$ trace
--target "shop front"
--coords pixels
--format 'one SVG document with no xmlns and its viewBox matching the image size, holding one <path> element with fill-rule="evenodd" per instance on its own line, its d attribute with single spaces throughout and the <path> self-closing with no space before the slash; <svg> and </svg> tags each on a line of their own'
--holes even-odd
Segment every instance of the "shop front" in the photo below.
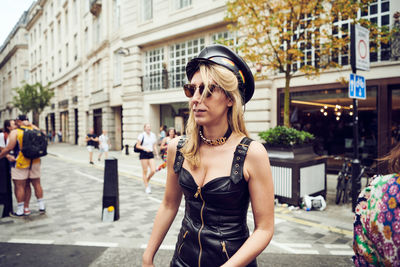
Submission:
<svg viewBox="0 0 400 267">
<path fill-rule="evenodd" d="M 171 127 L 175 128 L 178 135 L 181 135 L 185 133 L 185 128 L 187 120 L 189 116 L 188 102 L 179 102 L 177 103 L 161 104 L 160 107 L 160 125 L 164 125 L 167 126 L 167 129 Z"/>
<path fill-rule="evenodd" d="M 321 155 L 347 157 L 353 157 L 353 100 L 348 97 L 348 89 L 340 83 L 332 84 L 292 87 L 290 95 L 290 108 L 291 112 L 290 121 L 292 127 L 310 132 L 316 136 L 315 151 Z M 367 80 L 367 99 L 358 101 L 359 123 L 359 153 L 362 165 L 372 166 L 376 159 L 385 155 L 394 144 L 400 140 L 400 78 Z M 278 124 L 283 125 L 283 87 L 278 92 Z M 328 161 L 328 171 L 337 171 L 340 167 L 332 161 Z"/>
</svg>

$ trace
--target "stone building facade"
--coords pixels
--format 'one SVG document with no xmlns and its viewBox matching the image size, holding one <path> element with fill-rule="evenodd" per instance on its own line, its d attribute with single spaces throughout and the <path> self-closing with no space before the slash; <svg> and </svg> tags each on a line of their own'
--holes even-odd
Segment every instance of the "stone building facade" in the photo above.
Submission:
<svg viewBox="0 0 400 267">
<path fill-rule="evenodd" d="M 30 82 L 50 82 L 55 95 L 51 105 L 41 115 L 41 127 L 50 130 L 62 130 L 64 141 L 73 144 L 85 145 L 84 139 L 88 130 L 93 127 L 98 135 L 103 129 L 108 131 L 114 149 L 120 149 L 127 144 L 133 146 L 145 123 L 150 123 L 154 132 L 158 133 L 159 125 L 174 127 L 183 134 L 188 112 L 187 100 L 181 89 L 186 80 L 184 67 L 189 60 L 194 57 L 206 46 L 222 39 L 236 43 L 236 34 L 228 32 L 224 18 L 226 9 L 225 0 L 84 0 L 38 0 L 29 10 L 24 28 L 29 38 L 27 53 Z M 351 134 L 345 131 L 351 126 L 351 101 L 347 96 L 347 88 L 338 82 L 338 77 L 347 77 L 350 72 L 349 55 L 340 55 L 336 58 L 344 67 L 339 70 L 330 70 L 313 79 L 308 79 L 299 72 L 291 81 L 291 94 L 292 126 L 313 131 L 322 142 L 321 154 L 343 154 L 351 145 Z M 391 58 L 390 45 L 384 45 L 377 51 L 371 53 L 371 71 L 361 73 L 367 80 L 367 101 L 359 101 L 365 152 L 368 157 L 376 155 L 372 147 L 381 154 L 388 149 L 394 138 L 392 133 L 400 122 L 400 101 L 399 60 Z M 246 106 L 245 118 L 247 127 L 252 137 L 258 139 L 259 132 L 282 123 L 284 77 L 278 74 L 265 81 L 257 81 L 254 97 Z M 376 0 L 368 9 L 358 14 L 381 26 L 391 26 L 394 22 L 393 16 L 400 8 L 400 2 L 391 0 Z M 336 27 L 349 27 L 349 21 L 338 21 Z M 337 106 L 347 110 L 338 115 Z M 4 110 L 4 101 L 0 101 L 0 109 Z M 344 142 L 339 144 L 335 140 L 336 136 Z M 311 49 L 304 54 L 314 56 Z M 2 73 L 2 92 L 5 77 Z M 3 62 L 5 57 L 2 51 L 1 56 Z"/>
<path fill-rule="evenodd" d="M 12 89 L 23 85 L 23 81 L 28 81 L 29 79 L 28 43 L 28 35 L 25 26 L 26 26 L 27 14 L 29 12 L 24 12 L 6 39 L 4 43 L 0 48 L 0 121 L 2 126 L 3 121 L 7 119 L 15 119 L 18 113 L 17 109 L 13 107 L 12 102 L 14 93 Z"/>
</svg>

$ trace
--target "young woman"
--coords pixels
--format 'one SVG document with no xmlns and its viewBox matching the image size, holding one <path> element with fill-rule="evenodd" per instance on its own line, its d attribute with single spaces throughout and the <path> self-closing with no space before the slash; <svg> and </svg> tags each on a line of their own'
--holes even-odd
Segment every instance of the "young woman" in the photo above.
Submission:
<svg viewBox="0 0 400 267">
<path fill-rule="evenodd" d="M 151 177 L 155 174 L 155 170 L 154 153 L 156 153 L 158 159 L 159 155 L 158 154 L 157 139 L 155 134 L 151 132 L 151 128 L 150 124 L 144 124 L 144 132 L 139 135 L 138 138 L 137 148 L 142 150 L 140 153 L 139 158 L 141 163 L 142 169 L 142 175 L 146 193 L 149 194 L 151 193 L 151 188 L 149 184 Z M 150 167 L 150 172 L 147 176 L 147 172 Z"/>
<path fill-rule="evenodd" d="M 389 175 L 377 175 L 364 190 L 360 194 L 357 200 L 357 205 L 355 211 L 353 246 L 354 254 L 353 259 L 355 266 L 400 266 L 400 167 L 400 143 L 398 143 L 387 156 L 380 160 L 388 164 Z"/>
<path fill-rule="evenodd" d="M 163 139 L 160 146 L 160 151 L 161 157 L 164 162 L 160 165 L 157 167 L 156 171 L 160 171 L 160 170 L 165 168 L 166 167 L 167 155 L 167 151 L 168 143 L 176 137 L 176 130 L 172 127 L 168 129 L 168 131 L 167 136 L 164 138 Z"/>
<path fill-rule="evenodd" d="M 106 130 L 103 130 L 102 135 L 100 135 L 98 139 L 99 139 L 99 148 L 100 152 L 98 157 L 98 161 L 101 161 L 101 157 L 104 151 L 105 158 L 107 159 L 108 157 L 108 153 L 109 149 L 111 146 L 111 144 Z"/>
<path fill-rule="evenodd" d="M 176 215 L 183 195 L 186 201 L 184 217 L 176 245 L 175 252 L 170 266 L 258 266 L 255 259 L 266 247 L 272 238 L 274 225 L 274 194 L 270 166 L 267 152 L 261 144 L 250 139 L 244 124 L 242 104 L 250 100 L 254 91 L 254 82 L 252 74 L 245 62 L 227 47 L 220 45 L 214 45 L 205 48 L 198 57 L 191 60 L 186 67 L 186 73 L 190 83 L 184 86 L 185 95 L 189 97 L 190 114 L 186 131 L 187 139 L 177 138 L 168 143 L 167 176 L 166 188 L 163 201 L 156 216 L 152 233 L 143 257 L 143 266 L 153 266 L 153 259 Z M 255 226 L 251 236 L 246 223 L 249 200 L 251 204 Z"/>
</svg>

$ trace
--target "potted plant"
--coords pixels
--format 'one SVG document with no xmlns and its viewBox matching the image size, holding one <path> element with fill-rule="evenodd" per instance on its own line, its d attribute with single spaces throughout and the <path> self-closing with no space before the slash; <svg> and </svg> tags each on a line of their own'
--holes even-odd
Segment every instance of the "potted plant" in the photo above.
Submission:
<svg viewBox="0 0 400 267">
<path fill-rule="evenodd" d="M 264 145 L 268 152 L 274 186 L 275 197 L 281 202 L 288 203 L 292 205 L 299 205 L 305 195 L 321 195 L 326 197 L 326 159 L 315 154 L 313 148 L 313 144 L 315 139 L 313 135 L 305 131 L 301 131 L 283 126 L 278 126 L 259 133 L 260 138 L 265 141 Z"/>
<path fill-rule="evenodd" d="M 289 128 L 285 126 L 277 126 L 270 129 L 259 133 L 260 138 L 265 141 L 264 145 L 268 152 L 270 157 L 283 158 L 293 158 L 296 156 L 304 155 L 315 156 L 313 149 L 313 145 L 315 138 L 311 133 L 304 131 L 297 130 L 293 128 Z"/>
</svg>

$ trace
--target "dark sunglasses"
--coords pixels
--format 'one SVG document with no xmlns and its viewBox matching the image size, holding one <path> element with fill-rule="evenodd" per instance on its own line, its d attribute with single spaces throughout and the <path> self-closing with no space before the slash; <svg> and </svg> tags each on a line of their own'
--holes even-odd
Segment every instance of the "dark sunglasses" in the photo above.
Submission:
<svg viewBox="0 0 400 267">
<path fill-rule="evenodd" d="M 185 84 L 183 87 L 184 91 L 186 96 L 190 98 L 194 95 L 197 88 L 196 85 L 192 84 Z M 211 96 L 214 91 L 214 90 L 218 88 L 223 90 L 223 88 L 218 85 L 213 84 L 209 84 L 208 86 L 208 90 L 206 90 L 206 94 L 205 97 L 207 98 Z M 198 87 L 199 89 L 200 96 L 201 94 L 202 96 L 205 88 L 204 84 L 202 84 Z"/>
</svg>

